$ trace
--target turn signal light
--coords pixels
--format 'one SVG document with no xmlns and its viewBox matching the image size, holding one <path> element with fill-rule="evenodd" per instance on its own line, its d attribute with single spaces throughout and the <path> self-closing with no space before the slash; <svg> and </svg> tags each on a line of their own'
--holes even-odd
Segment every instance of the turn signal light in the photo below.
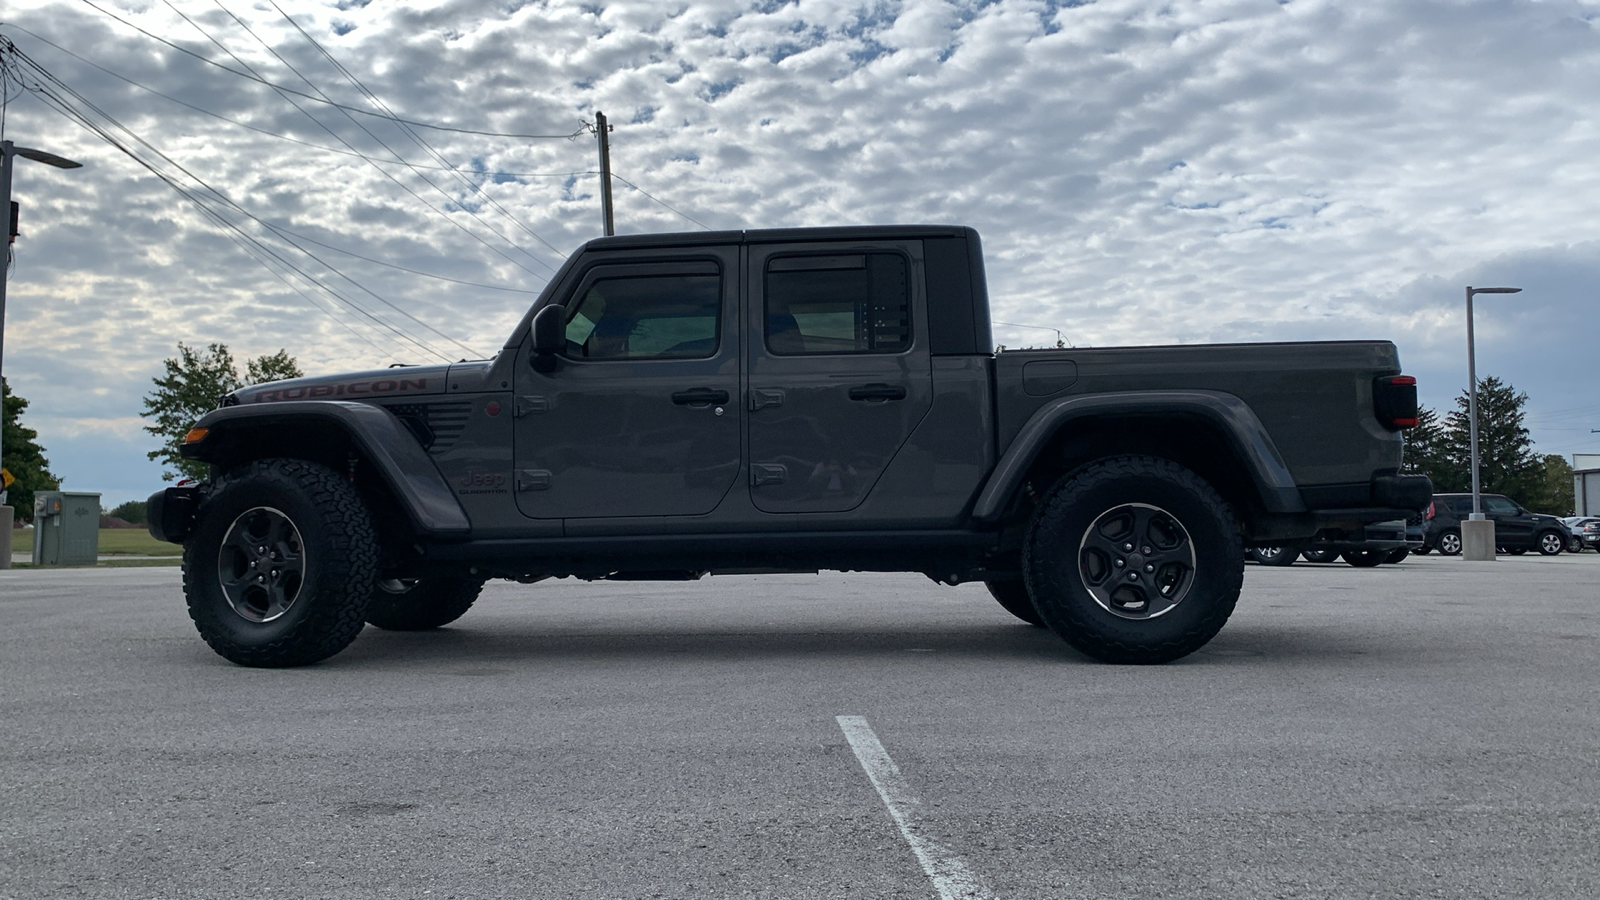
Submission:
<svg viewBox="0 0 1600 900">
<path fill-rule="evenodd" d="M 198 442 L 204 439 L 209 433 L 209 428 L 196 427 L 189 430 L 186 434 L 183 440 L 183 444 L 188 444 Z"/>
</svg>

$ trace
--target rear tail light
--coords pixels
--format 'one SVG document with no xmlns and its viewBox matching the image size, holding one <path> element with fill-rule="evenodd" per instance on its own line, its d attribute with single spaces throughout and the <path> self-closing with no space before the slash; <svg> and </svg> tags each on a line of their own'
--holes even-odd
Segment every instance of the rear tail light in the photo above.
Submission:
<svg viewBox="0 0 1600 900">
<path fill-rule="evenodd" d="M 1375 378 L 1373 394 L 1375 414 L 1381 424 L 1391 430 L 1400 430 L 1418 426 L 1418 406 L 1416 380 L 1413 376 L 1395 375 Z"/>
<path fill-rule="evenodd" d="M 1434 503 L 1430 502 L 1425 513 L 1425 518 L 1429 520 L 1435 518 L 1436 514 Z"/>
</svg>

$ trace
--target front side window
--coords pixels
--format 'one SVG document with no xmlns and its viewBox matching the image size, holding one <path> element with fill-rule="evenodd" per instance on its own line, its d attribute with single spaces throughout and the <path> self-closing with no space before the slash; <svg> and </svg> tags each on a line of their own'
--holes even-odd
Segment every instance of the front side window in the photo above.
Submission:
<svg viewBox="0 0 1600 900">
<path fill-rule="evenodd" d="M 765 332 L 767 349 L 777 355 L 900 353 L 911 346 L 910 306 L 906 259 L 898 254 L 876 253 L 847 255 L 777 257 L 768 262 L 765 277 Z"/>
<path fill-rule="evenodd" d="M 696 359 L 713 357 L 718 349 L 721 289 L 720 276 L 713 274 L 669 274 L 608 277 L 596 280 L 569 308 L 566 335 L 569 356 L 590 359 Z"/>
</svg>

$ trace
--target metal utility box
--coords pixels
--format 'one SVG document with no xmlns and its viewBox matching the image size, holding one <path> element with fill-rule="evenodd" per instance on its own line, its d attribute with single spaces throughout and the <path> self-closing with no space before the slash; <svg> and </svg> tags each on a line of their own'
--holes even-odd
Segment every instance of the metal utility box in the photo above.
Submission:
<svg viewBox="0 0 1600 900">
<path fill-rule="evenodd" d="M 97 561 L 100 512 L 100 493 L 42 491 L 35 494 L 33 564 L 39 566 L 92 565 Z"/>
</svg>

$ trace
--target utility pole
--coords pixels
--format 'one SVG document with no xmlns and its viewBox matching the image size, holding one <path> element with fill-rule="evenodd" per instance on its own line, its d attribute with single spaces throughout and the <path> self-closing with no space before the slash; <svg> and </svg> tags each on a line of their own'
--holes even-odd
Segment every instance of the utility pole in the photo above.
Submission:
<svg viewBox="0 0 1600 900">
<path fill-rule="evenodd" d="M 10 141 L 0 141 L 0 214 L 5 215 L 6 229 L 5 265 L 0 272 L 0 372 L 3 372 L 4 320 L 11 247 L 17 233 L 15 211 L 12 202 L 13 157 L 18 156 L 64 169 L 79 168 L 80 163 L 39 150 L 16 146 Z M 0 569 L 10 569 L 12 549 L 11 545 L 13 510 L 4 504 L 6 489 L 0 484 Z M 3 435 L 0 435 L 0 469 L 3 469 Z"/>
<path fill-rule="evenodd" d="M 615 235 L 614 226 L 611 175 L 609 152 L 609 136 L 610 127 L 604 114 L 598 111 L 595 114 L 595 129 L 599 143 L 599 152 L 604 231 L 605 236 Z"/>
</svg>

